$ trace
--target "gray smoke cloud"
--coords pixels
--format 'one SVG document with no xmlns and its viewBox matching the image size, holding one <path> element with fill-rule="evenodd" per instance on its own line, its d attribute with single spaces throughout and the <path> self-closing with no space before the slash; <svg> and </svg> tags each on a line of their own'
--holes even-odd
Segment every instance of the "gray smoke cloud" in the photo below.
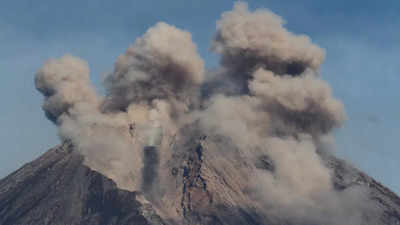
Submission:
<svg viewBox="0 0 400 225">
<path fill-rule="evenodd" d="M 316 45 L 312 44 L 309 38 L 304 35 L 296 35 L 291 33 L 284 28 L 284 21 L 277 15 L 265 9 L 257 10 L 254 13 L 249 11 L 246 3 L 240 2 L 235 4 L 234 10 L 224 13 L 221 18 L 217 23 L 217 32 L 211 48 L 222 56 L 221 65 L 231 68 L 236 71 L 235 75 L 242 76 L 246 76 L 248 72 L 253 72 L 260 67 L 271 71 L 277 74 L 283 74 L 296 75 L 300 74 L 309 68 L 315 70 L 319 68 L 324 58 L 324 51 Z"/>
<path fill-rule="evenodd" d="M 46 97 L 43 108 L 48 118 L 57 124 L 61 139 L 71 141 L 84 156 L 87 165 L 113 179 L 120 188 L 134 191 L 147 189 L 147 200 L 156 202 L 158 212 L 167 218 L 182 220 L 186 212 L 182 207 L 188 188 L 183 180 L 190 176 L 189 168 L 196 172 L 196 182 L 206 182 L 207 193 L 213 193 L 213 204 L 253 208 L 277 224 L 325 224 L 330 225 L 349 224 L 363 224 L 366 212 L 372 215 L 365 190 L 361 188 L 353 188 L 339 192 L 334 188 L 331 169 L 326 166 L 318 152 L 321 145 L 332 139 L 330 132 L 341 125 L 346 118 L 343 104 L 334 97 L 328 84 L 319 77 L 319 68 L 324 58 L 324 51 L 312 43 L 307 36 L 294 34 L 286 30 L 282 18 L 265 9 L 250 11 L 245 3 L 239 2 L 217 22 L 217 31 L 212 43 L 212 49 L 221 55 L 221 67 L 208 72 L 188 32 L 162 22 L 151 28 L 116 60 L 114 71 L 105 78 L 106 96 L 97 96 L 89 81 L 89 68 L 83 60 L 68 55 L 58 59 L 48 60 L 37 73 L 35 79 L 36 88 Z M 207 204 L 203 202 L 211 194 L 195 193 L 193 202 L 199 201 L 199 206 L 194 208 L 207 211 Z M 195 146 L 198 162 L 190 155 L 191 145 L 198 143 L 201 148 Z M 143 150 L 150 147 L 158 152 L 147 156 Z"/>
<path fill-rule="evenodd" d="M 194 87 L 201 85 L 204 79 L 204 64 L 197 52 L 196 45 L 192 42 L 190 33 L 177 28 L 162 22 L 149 29 L 143 37 L 137 39 L 134 45 L 127 50 L 125 54 L 120 56 L 115 64 L 115 68 L 114 73 L 107 77 L 105 83 L 108 93 L 107 95 L 108 99 L 105 103 L 105 107 L 122 109 L 126 109 L 131 103 L 144 102 L 148 103 L 155 99 L 168 99 L 168 101 L 173 101 L 186 104 L 185 106 L 189 106 L 195 93 L 191 93 Z"/>
<path fill-rule="evenodd" d="M 36 87 L 45 97 L 43 108 L 47 117 L 55 123 L 60 116 L 68 112 L 68 110 L 78 103 L 88 103 L 86 104 L 96 105 L 99 101 L 96 95 L 94 88 L 91 86 L 89 78 L 89 71 L 88 64 L 84 61 L 78 58 L 68 55 L 67 55 L 57 60 L 53 59 L 48 60 L 38 72 L 35 77 L 35 83 Z"/>
<path fill-rule="evenodd" d="M 156 134 L 149 132 L 154 124 L 167 130 L 164 135 L 166 139 L 175 134 L 180 120 L 186 120 L 184 115 L 187 110 L 196 104 L 198 89 L 204 78 L 204 63 L 196 51 L 196 45 L 192 42 L 190 33 L 164 23 L 158 23 L 137 40 L 116 62 L 114 72 L 106 78 L 105 83 L 107 92 L 105 96 L 97 96 L 89 81 L 89 68 L 85 61 L 68 55 L 58 59 L 48 60 L 36 74 L 35 81 L 36 88 L 45 96 L 44 110 L 49 119 L 57 123 L 61 139 L 70 140 L 85 157 L 85 163 L 93 169 L 103 173 L 114 180 L 122 188 L 130 190 L 138 190 L 142 184 L 142 167 L 150 165 L 144 165 L 142 150 Z"/>
<path fill-rule="evenodd" d="M 262 102 L 263 110 L 267 110 L 288 127 L 292 126 L 295 132 L 304 132 L 312 134 L 324 134 L 341 125 L 346 118 L 343 104 L 332 96 L 330 88 L 327 83 L 311 74 L 305 74 L 296 77 L 286 76 L 278 76 L 269 71 L 259 69 L 253 74 L 253 78 L 249 83 L 249 89 L 251 94 Z"/>
<path fill-rule="evenodd" d="M 201 129 L 207 133 L 227 137 L 238 148 L 237 152 L 220 148 L 225 158 L 232 162 L 239 157 L 247 165 L 256 165 L 260 159 L 268 159 L 267 170 L 251 167 L 242 170 L 250 179 L 244 179 L 240 185 L 251 190 L 249 195 L 253 202 L 249 204 L 253 206 L 257 201 L 266 215 L 277 223 L 316 224 L 361 224 L 365 223 L 366 214 L 376 215 L 376 211 L 367 201 L 367 194 L 362 187 L 339 192 L 334 189 L 332 181 L 332 172 L 322 161 L 317 148 L 318 144 L 329 138 L 329 134 L 334 128 L 338 128 L 346 119 L 343 104 L 333 97 L 329 85 L 318 76 L 319 67 L 323 61 L 325 51 L 311 43 L 307 36 L 291 34 L 283 26 L 282 19 L 268 10 L 249 11 L 245 3 L 237 3 L 233 10 L 223 14 L 221 20 L 217 22 L 217 33 L 213 42 L 213 49 L 221 55 L 222 70 L 214 75 L 230 78 L 238 84 L 235 88 L 240 92 L 212 95 L 205 104 L 205 110 L 198 111 L 196 115 L 200 122 Z M 226 176 L 234 176 L 231 171 L 220 168 L 218 174 L 227 174 Z M 212 82 L 221 81 L 215 77 Z M 229 168 L 237 173 L 237 169 Z"/>
</svg>

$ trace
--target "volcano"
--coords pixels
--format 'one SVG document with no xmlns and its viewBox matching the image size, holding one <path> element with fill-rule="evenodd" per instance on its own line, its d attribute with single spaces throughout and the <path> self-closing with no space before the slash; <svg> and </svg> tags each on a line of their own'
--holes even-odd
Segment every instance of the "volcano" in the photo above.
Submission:
<svg viewBox="0 0 400 225">
<path fill-rule="evenodd" d="M 116 60 L 114 70 L 105 77 L 104 95 L 99 94 L 91 83 L 89 64 L 82 59 L 69 55 L 47 61 L 35 74 L 35 87 L 45 97 L 42 107 L 46 116 L 57 128 L 62 145 L 50 150 L 41 157 L 0 181 L 0 225 L 114 225 L 137 224 L 221 225 L 377 225 L 400 224 L 400 199 L 394 193 L 346 162 L 334 156 L 333 132 L 347 120 L 344 104 L 334 96 L 329 85 L 320 77 L 320 69 L 326 52 L 303 34 L 294 34 L 286 29 L 282 18 L 266 9 L 251 11 L 245 2 L 238 2 L 231 11 L 224 12 L 218 21 L 211 49 L 220 56 L 220 65 L 211 69 L 206 67 L 189 32 L 160 21 L 139 38 Z"/>
<path fill-rule="evenodd" d="M 83 225 L 174 224 L 182 223 L 162 218 L 163 210 L 158 214 L 156 209 L 161 207 L 156 198 L 152 203 L 148 201 L 143 193 L 124 190 L 118 188 L 114 181 L 84 165 L 84 160 L 71 143 L 66 142 L 61 145 L 51 149 L 37 159 L 25 165 L 0 181 L 0 225 L 7 225 Z M 184 217 L 183 224 L 200 224 L 253 225 L 264 224 L 268 225 L 285 224 L 284 218 L 279 222 L 273 221 L 258 213 L 256 208 L 242 207 L 225 204 L 214 203 L 213 199 L 221 198 L 231 192 L 242 192 L 237 190 L 221 177 L 206 177 L 207 164 L 203 161 L 207 158 L 204 147 L 208 141 L 205 137 L 201 137 L 187 149 L 187 155 L 182 157 L 182 167 L 171 170 L 171 174 L 179 183 L 179 207 L 174 210 L 183 212 Z M 341 191 L 357 186 L 365 187 L 369 194 L 368 202 L 380 210 L 381 213 L 375 225 L 389 225 L 400 224 L 400 198 L 391 191 L 364 173 L 354 168 L 344 161 L 325 154 L 324 159 L 327 164 L 335 172 L 333 177 L 336 190 Z M 267 170 L 273 169 L 267 158 L 261 158 L 257 166 L 262 169 Z M 216 186 L 227 185 L 218 192 L 212 192 L 210 186 Z M 365 225 L 370 220 L 369 215 L 365 215 Z M 240 176 L 232 179 L 242 179 Z M 289 224 L 304 224 L 292 222 Z"/>
</svg>

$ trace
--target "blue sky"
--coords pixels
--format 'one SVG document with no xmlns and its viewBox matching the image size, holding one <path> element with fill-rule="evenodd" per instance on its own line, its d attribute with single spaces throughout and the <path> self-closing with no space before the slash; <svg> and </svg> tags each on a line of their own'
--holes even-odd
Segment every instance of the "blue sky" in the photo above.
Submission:
<svg viewBox="0 0 400 225">
<path fill-rule="evenodd" d="M 68 53 L 84 58 L 90 63 L 92 79 L 101 92 L 102 75 L 112 70 L 115 59 L 139 36 L 158 21 L 164 21 L 191 32 L 208 67 L 216 66 L 217 56 L 209 52 L 209 44 L 215 29 L 215 23 L 222 12 L 231 9 L 234 1 L 220 0 L 173 0 L 169 1 L 155 0 L 140 1 L 136 0 L 107 1 L 103 0 L 73 0 L 65 1 L 43 0 L 39 1 L 27 0 L 12 1 L 8 0 L 2 2 L 0 9 L 0 97 L 1 106 L 0 123 L 0 139 L 2 143 L 0 153 L 0 177 L 4 176 L 36 157 L 58 143 L 56 128 L 45 118 L 41 109 L 42 97 L 34 88 L 33 79 L 35 72 L 47 58 L 58 57 Z M 340 0 L 332 1 L 310 0 L 248 0 L 250 8 L 268 8 L 283 17 L 287 22 L 287 28 L 296 33 L 304 33 L 310 36 L 317 44 L 326 49 L 327 57 L 322 69 L 322 77 L 331 84 L 334 94 L 344 102 L 349 119 L 343 128 L 335 132 L 337 149 L 337 154 L 346 158 L 398 193 L 400 193 L 400 178 L 396 175 L 400 168 L 400 153 L 398 145 L 400 138 L 400 93 L 399 89 L 400 57 L 400 0 Z"/>
</svg>

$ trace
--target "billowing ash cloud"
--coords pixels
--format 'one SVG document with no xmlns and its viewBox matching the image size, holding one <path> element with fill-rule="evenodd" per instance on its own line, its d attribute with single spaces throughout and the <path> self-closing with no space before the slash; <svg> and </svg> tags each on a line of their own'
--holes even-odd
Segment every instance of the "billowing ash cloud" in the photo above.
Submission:
<svg viewBox="0 0 400 225">
<path fill-rule="evenodd" d="M 280 17 L 267 10 L 258 10 L 254 12 L 250 12 L 245 3 L 236 3 L 233 11 L 225 12 L 217 24 L 217 32 L 212 46 L 215 51 L 222 55 L 222 65 L 228 67 L 233 67 L 234 71 L 242 73 L 240 76 L 246 76 L 248 72 L 253 72 L 255 69 L 262 68 L 269 70 L 277 74 L 283 74 L 296 75 L 300 74 L 309 68 L 315 70 L 320 66 L 324 58 L 324 51 L 316 45 L 312 44 L 308 37 L 303 35 L 295 35 L 286 30 L 283 26 L 284 22 Z"/>
<path fill-rule="evenodd" d="M 47 117 L 54 122 L 63 114 L 68 112 L 68 110 L 76 104 L 81 103 L 96 104 L 98 100 L 95 92 L 90 83 L 89 76 L 89 71 L 88 64 L 84 61 L 78 58 L 68 55 L 67 55 L 59 59 L 49 59 L 36 74 L 35 81 L 36 88 L 45 96 L 45 100 L 43 107 Z"/>
<path fill-rule="evenodd" d="M 101 172 L 116 181 L 121 188 L 136 190 L 142 185 L 142 166 L 152 168 L 148 165 L 144 165 L 142 151 L 155 137 L 153 126 L 161 126 L 168 131 L 164 135 L 166 139 L 175 134 L 180 120 L 186 120 L 184 115 L 191 107 L 195 107 L 198 101 L 199 88 L 204 78 L 204 64 L 196 50 L 196 45 L 192 42 L 190 33 L 164 23 L 158 23 L 147 31 L 145 35 L 137 39 L 134 45 L 118 58 L 114 72 L 107 77 L 105 81 L 107 92 L 106 96 L 97 96 L 89 81 L 89 69 L 87 63 L 80 59 L 68 55 L 58 59 L 48 60 L 36 74 L 35 81 L 36 87 L 45 97 L 43 108 L 48 118 L 58 125 L 61 139 L 71 141 L 85 157 L 85 163 L 93 169 Z"/>
<path fill-rule="evenodd" d="M 188 215 L 188 210 L 198 210 L 202 212 L 219 205 L 254 209 L 277 224 L 320 224 L 334 225 L 345 224 L 365 224 L 363 219 L 369 208 L 364 190 L 358 188 L 336 191 L 332 183 L 332 171 L 327 168 L 320 156 L 319 149 L 331 137 L 330 132 L 341 125 L 346 118 L 343 104 L 332 96 L 330 86 L 317 75 L 324 56 L 324 51 L 310 41 L 308 37 L 291 33 L 284 28 L 282 19 L 268 10 L 249 11 L 245 3 L 237 3 L 232 11 L 226 12 L 217 23 L 217 32 L 212 43 L 213 50 L 221 55 L 221 67 L 207 72 L 189 32 L 161 22 L 152 27 L 118 58 L 113 72 L 105 79 L 106 95 L 101 97 L 96 95 L 89 82 L 89 70 L 86 62 L 70 56 L 46 62 L 36 75 L 36 87 L 45 97 L 44 109 L 50 120 L 56 121 L 61 139 L 71 141 L 84 156 L 86 164 L 116 181 L 120 188 L 145 191 L 147 200 L 155 202 L 160 213 L 173 220 L 179 220 Z M 145 149 L 151 149 L 154 160 L 146 154 Z M 203 188 L 199 191 L 192 191 L 198 186 Z M 192 199 L 189 204 L 184 199 Z"/>
<path fill-rule="evenodd" d="M 193 93 L 191 93 L 193 87 L 199 86 L 204 81 L 204 64 L 197 52 L 196 45 L 192 42 L 190 33 L 185 31 L 180 30 L 173 26 L 161 22 L 149 29 L 143 37 L 137 39 L 134 45 L 127 50 L 125 54 L 120 56 L 115 65 L 115 71 L 106 80 L 106 86 L 108 93 L 108 101 L 106 101 L 106 107 L 125 109 L 132 103 L 143 102 L 150 102 L 155 99 L 167 99 L 189 104 Z"/>
<path fill-rule="evenodd" d="M 275 75 L 270 71 L 259 69 L 253 74 L 253 78 L 249 83 L 250 93 L 260 100 L 264 111 L 267 110 L 277 118 L 279 118 L 288 126 L 293 126 L 299 132 L 305 132 L 314 134 L 327 133 L 333 128 L 340 126 L 346 117 L 344 111 L 343 104 L 334 98 L 331 93 L 330 87 L 323 81 L 317 78 L 312 74 L 306 74 L 297 77 L 285 76 L 279 76 Z"/>
</svg>

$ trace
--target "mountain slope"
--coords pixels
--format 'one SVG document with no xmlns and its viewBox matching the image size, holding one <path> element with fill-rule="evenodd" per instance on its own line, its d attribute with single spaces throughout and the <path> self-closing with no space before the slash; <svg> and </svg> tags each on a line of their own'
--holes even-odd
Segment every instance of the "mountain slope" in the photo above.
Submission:
<svg viewBox="0 0 400 225">
<path fill-rule="evenodd" d="M 183 221 L 162 220 L 153 209 L 159 202 L 154 200 L 153 206 L 145 200 L 143 194 L 136 192 L 131 192 L 118 189 L 113 181 L 90 169 L 83 164 L 83 157 L 78 154 L 68 142 L 60 146 L 52 149 L 39 158 L 21 168 L 0 181 L 0 225 L 53 225 L 63 224 L 80 225 L 87 224 L 91 225 L 160 224 L 179 224 Z M 212 148 L 204 142 L 205 136 L 200 141 L 188 147 L 186 155 L 181 155 L 179 161 L 184 160 L 185 166 L 173 171 L 173 175 L 180 184 L 179 194 L 180 208 L 184 217 L 183 224 L 218 224 L 237 225 L 276 224 L 297 224 L 290 222 L 282 222 L 271 221 L 253 208 L 243 205 L 243 207 L 233 206 L 228 202 L 224 205 L 217 199 L 222 199 L 231 194 L 226 192 L 236 190 L 231 181 L 226 181 L 224 177 L 208 177 L 206 171 L 210 170 L 203 154 L 207 154 L 207 148 Z M 334 182 L 336 189 L 342 190 L 355 186 L 363 186 L 367 188 L 373 204 L 383 212 L 377 224 L 387 225 L 400 224 L 400 198 L 392 192 L 365 174 L 353 168 L 343 161 L 328 155 L 323 155 L 324 162 L 334 171 Z M 273 168 L 265 157 L 257 167 L 267 170 Z M 220 188 L 220 192 L 215 193 L 215 187 Z M 215 184 L 219 180 L 222 184 Z"/>
<path fill-rule="evenodd" d="M 137 193 L 120 190 L 113 181 L 94 171 L 82 164 L 83 158 L 75 152 L 70 144 L 66 143 L 61 146 L 51 149 L 39 158 L 23 167 L 0 181 L 0 225 L 44 225 L 48 224 L 73 225 L 77 224 L 98 225 L 112 225 L 138 224 L 142 225 L 157 224 L 162 224 L 161 219 L 155 215 L 149 205 L 143 205 L 137 201 Z"/>
<path fill-rule="evenodd" d="M 382 214 L 379 220 L 380 224 L 400 224 L 400 198 L 394 193 L 389 189 L 366 174 L 349 165 L 345 161 L 335 158 L 331 156 L 325 156 L 324 158 L 328 165 L 327 166 L 333 169 L 334 173 L 333 179 L 334 179 L 335 188 L 342 189 L 349 188 L 353 186 L 362 186 L 367 188 L 369 195 L 371 200 L 377 208 L 381 209 Z"/>
</svg>

